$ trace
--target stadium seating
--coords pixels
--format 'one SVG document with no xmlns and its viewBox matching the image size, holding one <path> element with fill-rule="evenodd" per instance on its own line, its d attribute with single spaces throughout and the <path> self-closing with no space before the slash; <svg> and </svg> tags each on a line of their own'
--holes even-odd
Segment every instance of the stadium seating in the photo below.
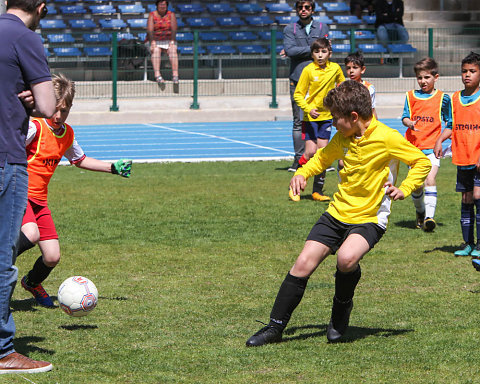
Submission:
<svg viewBox="0 0 480 384">
<path fill-rule="evenodd" d="M 362 21 L 366 24 L 369 25 L 374 25 L 376 21 L 376 16 L 374 15 L 366 15 L 362 17 Z"/>
<path fill-rule="evenodd" d="M 179 13 L 184 14 L 192 14 L 201 13 L 205 10 L 201 4 L 195 3 L 186 3 L 182 4 L 177 4 L 176 7 Z"/>
<path fill-rule="evenodd" d="M 142 14 L 146 12 L 145 8 L 140 4 L 135 3 L 137 4 L 122 4 L 118 5 L 118 9 L 121 15 L 122 14 Z"/>
<path fill-rule="evenodd" d="M 289 4 L 285 2 L 286 3 L 278 3 L 266 4 L 265 6 L 268 12 L 271 13 L 288 13 L 292 12 L 293 9 L 292 8 Z"/>
<path fill-rule="evenodd" d="M 379 44 L 360 44 L 359 43 L 358 48 L 365 53 L 385 53 L 388 51 L 387 50 L 383 45 Z"/>
<path fill-rule="evenodd" d="M 45 53 L 46 57 L 50 57 L 52 55 L 48 48 L 44 48 Z"/>
<path fill-rule="evenodd" d="M 285 15 L 278 15 L 280 16 L 275 16 L 275 22 L 280 25 L 285 25 L 289 24 L 298 20 L 298 18 L 297 16 Z"/>
<path fill-rule="evenodd" d="M 258 34 L 260 36 L 261 40 L 268 41 L 272 40 L 271 39 L 271 31 L 259 31 Z M 276 31 L 276 36 L 277 40 L 283 40 L 283 32 L 279 30 Z"/>
<path fill-rule="evenodd" d="M 343 32 L 340 30 L 330 30 L 329 33 L 329 38 L 333 40 L 340 39 L 346 39 L 347 37 L 347 35 Z"/>
<path fill-rule="evenodd" d="M 349 6 L 344 2 L 325 2 L 324 1 L 323 6 L 327 12 L 347 12 L 347 14 L 350 10 Z"/>
<path fill-rule="evenodd" d="M 43 29 L 66 29 L 66 25 L 64 21 L 60 19 L 44 19 L 40 20 L 40 28 Z"/>
<path fill-rule="evenodd" d="M 50 16 L 55 15 L 57 14 L 57 10 L 53 5 L 49 4 L 47 5 L 48 11 L 48 15 Z"/>
<path fill-rule="evenodd" d="M 177 50 L 180 54 L 189 55 L 193 55 L 194 53 L 194 47 L 192 46 L 178 46 Z M 204 48 L 200 46 L 198 48 L 198 53 L 201 54 L 205 54 L 206 52 Z"/>
<path fill-rule="evenodd" d="M 332 52 L 337 53 L 347 53 L 351 51 L 351 47 L 350 44 L 332 44 Z"/>
<path fill-rule="evenodd" d="M 102 33 L 86 33 L 82 35 L 84 42 L 89 43 L 106 43 L 111 41 L 111 36 L 110 34 Z"/>
<path fill-rule="evenodd" d="M 322 15 L 320 16 L 314 16 L 313 18 L 314 20 L 322 23 L 327 25 L 332 24 L 335 22 L 327 16 L 326 15 Z"/>
<path fill-rule="evenodd" d="M 126 32 L 119 32 L 117 35 L 117 39 L 118 41 L 123 40 L 131 40 L 135 39 L 134 35 L 132 33 Z"/>
<path fill-rule="evenodd" d="M 86 13 L 86 11 L 84 7 L 80 5 L 69 5 L 67 6 L 60 6 L 60 11 L 63 15 L 82 14 Z M 49 11 L 49 15 L 50 13 L 50 9 L 48 9 Z"/>
<path fill-rule="evenodd" d="M 245 17 L 246 23 L 252 26 L 260 26 L 269 25 L 273 24 L 273 20 L 268 17 L 269 16 L 264 15 L 262 16 L 249 16 Z"/>
<path fill-rule="evenodd" d="M 89 8 L 92 15 L 109 15 L 114 14 L 117 12 L 115 8 L 111 5 L 105 4 L 101 4 L 103 5 L 90 5 Z"/>
<path fill-rule="evenodd" d="M 392 53 L 410 53 L 415 52 L 418 50 L 409 44 L 388 44 L 387 47 L 388 51 Z"/>
<path fill-rule="evenodd" d="M 147 26 L 147 20 L 146 18 L 142 18 L 140 19 L 127 19 L 127 23 L 131 29 L 141 29 L 146 30 Z"/>
<path fill-rule="evenodd" d="M 200 32 L 199 35 L 200 40 L 209 42 L 216 41 L 225 41 L 229 38 L 224 33 L 218 32 Z"/>
<path fill-rule="evenodd" d="M 238 12 L 244 14 L 254 14 L 259 13 L 263 11 L 262 7 L 256 3 L 238 4 L 238 2 L 235 6 Z"/>
<path fill-rule="evenodd" d="M 177 32 L 176 36 L 177 42 L 192 42 L 194 39 L 194 37 L 192 33 L 190 32 Z"/>
<path fill-rule="evenodd" d="M 236 53 L 236 49 L 233 46 L 229 45 L 223 44 L 221 45 L 208 45 L 207 48 L 208 53 L 215 55 L 218 54 L 232 54 Z"/>
<path fill-rule="evenodd" d="M 243 54 L 263 54 L 267 53 L 267 49 L 264 46 L 256 44 L 252 44 L 248 45 L 240 45 L 237 47 L 239 52 Z"/>
<path fill-rule="evenodd" d="M 115 29 L 122 29 L 127 27 L 127 24 L 121 19 L 100 19 L 99 22 L 102 28 L 110 30 Z"/>
<path fill-rule="evenodd" d="M 250 31 L 240 31 L 238 32 L 230 32 L 229 35 L 231 40 L 234 41 L 253 41 L 258 39 L 258 35 Z"/>
<path fill-rule="evenodd" d="M 82 56 L 82 52 L 76 47 L 55 47 L 54 49 L 53 47 L 54 54 L 59 57 L 77 57 Z"/>
<path fill-rule="evenodd" d="M 234 12 L 234 9 L 227 3 L 214 3 L 212 4 L 207 4 L 206 6 L 209 12 L 213 14 L 230 14 Z"/>
<path fill-rule="evenodd" d="M 93 20 L 89 19 L 73 19 L 68 21 L 72 29 L 93 29 L 97 27 L 97 25 Z"/>
<path fill-rule="evenodd" d="M 92 57 L 93 56 L 111 56 L 112 52 L 110 47 L 102 46 L 98 47 L 88 46 L 84 48 L 84 53 L 88 56 Z"/>
<path fill-rule="evenodd" d="M 239 17 L 219 17 L 215 20 L 219 26 L 226 27 L 235 27 L 244 26 L 245 22 Z"/>
<path fill-rule="evenodd" d="M 371 30 L 355 30 L 354 33 L 355 39 L 363 39 L 361 40 L 375 39 L 376 37 L 375 33 Z M 347 33 L 350 37 L 351 32 L 347 30 Z"/>
<path fill-rule="evenodd" d="M 74 43 L 75 41 L 74 37 L 70 34 L 65 33 L 61 33 L 59 34 L 48 34 L 47 37 L 48 42 L 53 44 L 58 43 Z"/>
<path fill-rule="evenodd" d="M 187 17 L 186 22 L 189 27 L 211 27 L 215 25 L 215 24 L 210 18 L 206 17 L 199 17 L 197 18 L 188 18 Z"/>
<path fill-rule="evenodd" d="M 357 16 L 351 15 L 337 15 L 333 16 L 335 23 L 343 25 L 358 25 L 362 23 L 361 18 L 360 20 Z"/>
</svg>

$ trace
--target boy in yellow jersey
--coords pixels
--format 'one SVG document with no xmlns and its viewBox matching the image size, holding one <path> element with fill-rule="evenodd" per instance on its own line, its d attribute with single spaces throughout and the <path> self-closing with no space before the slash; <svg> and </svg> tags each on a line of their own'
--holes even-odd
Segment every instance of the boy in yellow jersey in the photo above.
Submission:
<svg viewBox="0 0 480 384">
<path fill-rule="evenodd" d="M 446 122 L 446 127 L 451 129 L 451 115 L 450 96 L 436 89 L 435 84 L 439 77 L 437 63 L 431 58 L 424 58 L 413 66 L 420 89 L 407 92 L 404 109 L 402 116 L 402 123 L 408 128 L 404 137 L 428 156 L 432 164 L 432 168 L 423 186 L 412 193 L 412 198 L 416 211 L 416 227 L 428 232 L 434 231 L 436 224 L 434 218 L 437 202 L 436 176 L 440 166 L 440 159 L 436 157 L 433 150 L 436 141 L 441 134 L 442 128 L 442 122 Z"/>
<path fill-rule="evenodd" d="M 338 64 L 329 61 L 332 54 L 332 49 L 330 41 L 326 38 L 321 38 L 314 41 L 311 46 L 311 54 L 314 61 L 306 66 L 302 72 L 294 94 L 294 100 L 303 111 L 304 115 L 302 126 L 302 132 L 305 142 L 305 150 L 304 154 L 299 161 L 299 165 L 302 166 L 314 155 L 317 150 L 326 146 L 331 136 L 332 118 L 332 114 L 323 106 L 323 100 L 329 90 L 345 80 L 342 70 Z M 315 176 L 314 180 L 312 198 L 318 201 L 329 201 L 330 197 L 323 195 L 323 190 L 325 178 L 325 171 L 320 174 Z M 300 195 L 293 195 L 290 190 L 289 196 L 294 201 L 300 201 Z"/>
<path fill-rule="evenodd" d="M 336 159 L 343 159 L 344 167 L 340 172 L 340 183 L 327 210 L 313 227 L 300 254 L 281 285 L 270 315 L 270 323 L 247 340 L 247 346 L 258 346 L 281 341 L 283 332 L 294 310 L 301 301 L 309 278 L 319 265 L 328 255 L 337 253 L 337 269 L 335 275 L 335 291 L 330 322 L 327 328 L 327 338 L 329 342 L 339 341 L 347 329 L 352 308 L 354 292 L 361 275 L 359 262 L 385 233 L 392 200 L 402 200 L 423 183 L 431 168 L 430 162 L 424 154 L 410 143 L 398 132 L 377 121 L 373 115 L 370 96 L 366 87 L 355 81 L 347 80 L 329 92 L 323 103 L 332 113 L 337 132 L 327 146 L 318 150 L 313 158 L 296 172 L 289 185 L 296 196 L 304 189 L 308 178 L 322 172 Z M 399 187 L 394 186 L 400 160 L 410 166 L 408 174 Z"/>
<path fill-rule="evenodd" d="M 435 143 L 434 152 L 438 159 L 442 156 L 442 142 L 451 137 L 452 163 L 457 165 L 456 191 L 462 193 L 460 221 L 464 243 L 459 250 L 455 251 L 454 256 L 467 256 L 480 257 L 480 131 L 480 54 L 472 52 L 462 60 L 461 69 L 462 81 L 465 87 L 463 91 L 458 91 L 453 94 L 451 99 L 452 111 L 452 128 L 444 130 Z M 477 243 L 475 247 L 474 233 L 475 221 L 477 229 Z"/>
<path fill-rule="evenodd" d="M 26 212 L 23 219 L 20 236 L 17 245 L 18 255 L 38 244 L 42 254 L 36 261 L 32 269 L 21 280 L 22 287 L 32 293 L 38 304 L 47 307 L 54 307 L 53 301 L 44 289 L 41 284 L 60 260 L 60 250 L 57 232 L 47 203 L 48 184 L 63 155 L 73 164 L 78 167 L 87 170 L 112 173 L 125 177 L 130 177 L 132 160 L 119 160 L 115 163 L 109 163 L 86 156 L 81 148 L 75 140 L 73 129 L 65 123 L 71 108 L 75 92 L 74 83 L 62 75 L 52 77 L 57 104 L 55 114 L 49 119 L 34 118 L 30 122 L 26 143 L 26 147 L 28 164 L 27 169 L 29 177 L 28 184 L 28 202 Z"/>
</svg>

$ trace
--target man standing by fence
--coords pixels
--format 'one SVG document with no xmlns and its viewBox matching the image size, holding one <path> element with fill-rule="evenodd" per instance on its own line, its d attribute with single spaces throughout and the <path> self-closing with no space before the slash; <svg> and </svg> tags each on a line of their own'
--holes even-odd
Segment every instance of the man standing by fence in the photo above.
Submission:
<svg viewBox="0 0 480 384">
<path fill-rule="evenodd" d="M 312 62 L 310 47 L 315 40 L 328 34 L 328 26 L 313 19 L 313 13 L 315 9 L 315 2 L 312 0 L 300 0 L 295 3 L 296 12 L 298 17 L 297 21 L 286 26 L 283 32 L 284 36 L 284 48 L 280 53 L 281 57 L 290 57 L 290 72 L 289 76 L 290 88 L 290 97 L 292 106 L 293 122 L 292 136 L 295 154 L 294 162 L 288 171 L 295 172 L 298 167 L 298 161 L 304 152 L 305 146 L 302 136 L 302 112 L 300 108 L 293 99 L 294 92 L 303 68 Z"/>
</svg>

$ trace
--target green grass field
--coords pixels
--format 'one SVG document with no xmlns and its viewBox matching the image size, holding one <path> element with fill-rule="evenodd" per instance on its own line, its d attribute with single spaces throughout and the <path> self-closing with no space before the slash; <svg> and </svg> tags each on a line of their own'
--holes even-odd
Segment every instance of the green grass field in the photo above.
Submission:
<svg viewBox="0 0 480 384">
<path fill-rule="evenodd" d="M 51 361 L 55 366 L 53 372 L 34 375 L 3 375 L 0 382 L 23 383 L 350 383 L 479 383 L 480 379 L 477 358 L 480 329 L 479 304 L 480 274 L 473 269 L 469 258 L 455 258 L 452 253 L 462 241 L 459 222 L 460 194 L 454 192 L 456 171 L 449 160 L 443 160 L 438 179 L 439 202 L 436 216 L 438 227 L 433 234 L 414 229 L 414 210 L 411 199 L 394 203 L 387 234 L 362 262 L 363 274 L 356 293 L 347 342 L 327 345 L 325 334 L 329 318 L 334 285 L 335 258 L 331 255 L 310 279 L 303 301 L 295 312 L 284 336 L 284 342 L 259 348 L 245 348 L 245 340 L 263 326 L 255 320 L 267 321 L 278 287 L 300 251 L 310 228 L 326 208 L 326 204 L 312 201 L 307 194 L 298 204 L 288 200 L 288 183 L 292 174 L 285 171 L 288 161 L 176 164 L 135 164 L 131 180 L 88 172 L 71 167 L 59 167 L 50 186 L 50 203 L 62 247 L 62 260 L 43 286 L 55 297 L 60 282 L 72 275 L 84 275 L 96 283 L 100 296 L 98 307 L 86 318 L 70 318 L 59 309 L 46 309 L 35 305 L 32 298 L 18 284 L 12 302 L 17 328 L 16 349 L 32 358 Z M 39 255 L 37 248 L 19 256 L 19 278 L 25 274 Z M 328 173 L 326 193 L 331 195 L 335 188 L 336 174 Z M 402 179 L 407 167 L 402 166 Z"/>
</svg>

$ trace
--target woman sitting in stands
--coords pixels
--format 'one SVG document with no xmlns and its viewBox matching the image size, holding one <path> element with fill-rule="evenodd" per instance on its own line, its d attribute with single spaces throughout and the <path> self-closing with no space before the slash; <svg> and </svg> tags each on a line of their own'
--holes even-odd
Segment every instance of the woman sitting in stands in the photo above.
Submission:
<svg viewBox="0 0 480 384">
<path fill-rule="evenodd" d="M 156 10 L 149 14 L 147 25 L 147 39 L 150 44 L 151 59 L 154 71 L 155 81 L 161 86 L 165 87 L 165 81 L 162 77 L 160 71 L 161 57 L 162 51 L 166 51 L 170 61 L 172 69 L 172 78 L 173 84 L 178 84 L 179 80 L 178 75 L 178 61 L 176 39 L 177 23 L 175 14 L 168 10 L 168 1 L 164 0 L 156 0 Z"/>
</svg>

